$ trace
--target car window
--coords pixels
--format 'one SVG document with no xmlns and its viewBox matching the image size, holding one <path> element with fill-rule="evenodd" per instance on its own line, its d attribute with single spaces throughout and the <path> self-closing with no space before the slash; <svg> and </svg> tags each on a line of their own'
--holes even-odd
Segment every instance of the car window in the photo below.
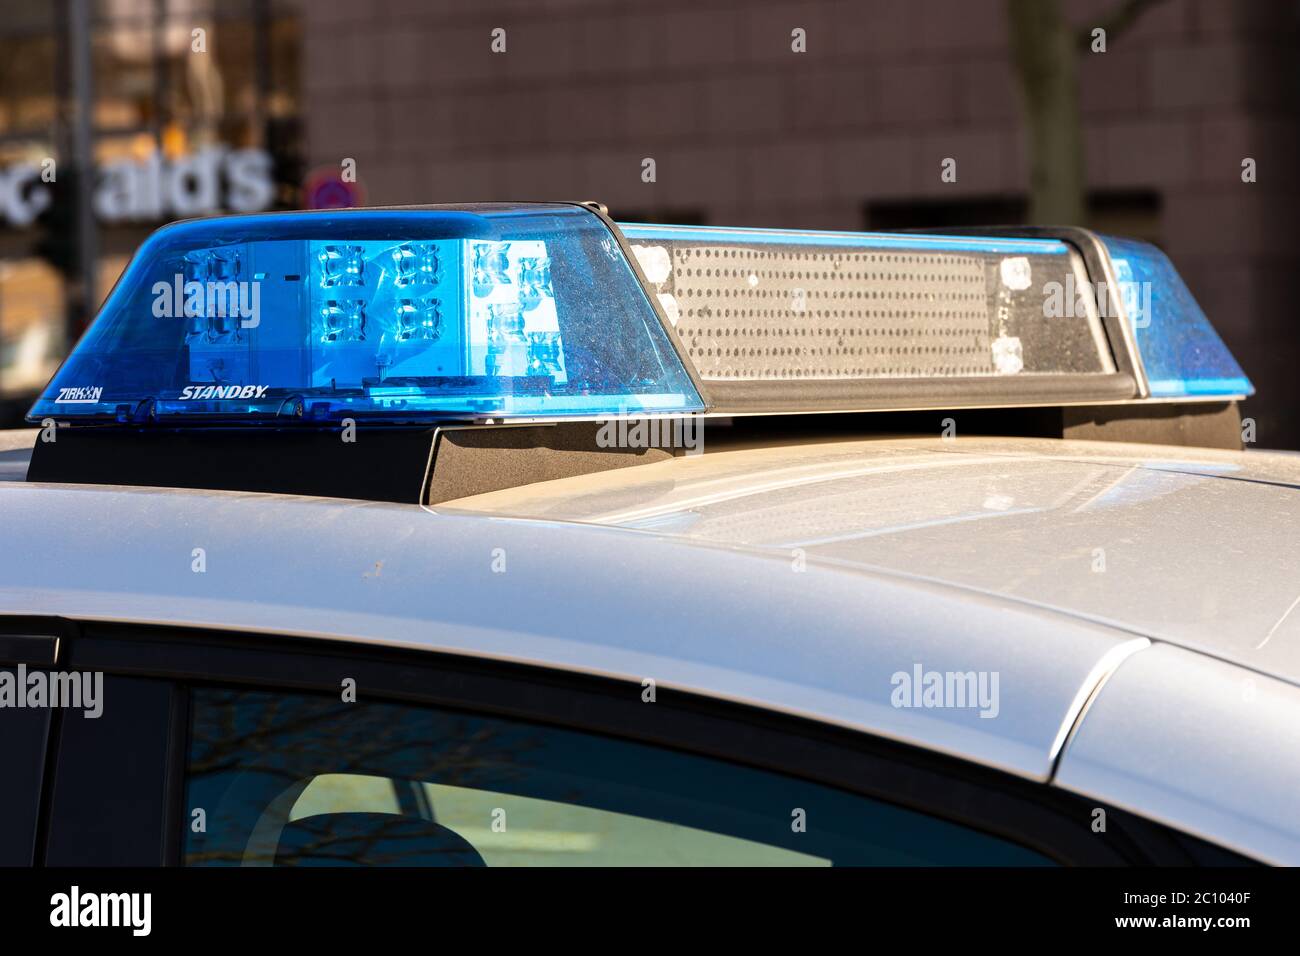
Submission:
<svg viewBox="0 0 1300 956">
<path fill-rule="evenodd" d="M 0 779 L 4 782 L 0 789 L 0 866 L 29 866 L 33 861 L 33 853 L 50 715 L 49 707 L 17 706 L 16 694 L 26 693 L 26 687 L 19 687 L 19 672 L 9 667 L 0 667 Z"/>
<path fill-rule="evenodd" d="M 394 703 L 345 703 L 333 698 L 234 689 L 198 688 L 193 691 L 186 792 L 188 821 L 184 861 L 189 865 L 472 865 L 1025 865 L 1051 862 L 1031 850 L 965 827 L 880 801 L 790 777 L 668 749 L 537 724 Z"/>
</svg>

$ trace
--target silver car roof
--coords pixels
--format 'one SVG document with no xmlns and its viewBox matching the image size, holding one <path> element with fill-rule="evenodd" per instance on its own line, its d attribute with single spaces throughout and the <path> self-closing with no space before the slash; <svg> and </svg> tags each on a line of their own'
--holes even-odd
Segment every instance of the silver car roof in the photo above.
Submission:
<svg viewBox="0 0 1300 956">
<path fill-rule="evenodd" d="M 811 446 L 722 453 L 517 490 L 549 503 L 513 516 L 484 511 L 489 496 L 437 508 L 218 492 L 0 482 L 0 614 L 45 614 L 345 639 L 514 661 L 658 684 L 810 718 L 947 753 L 1144 813 L 1263 859 L 1300 863 L 1300 826 L 1291 810 L 1300 758 L 1300 688 L 1226 662 L 1238 647 L 1191 654 L 1197 686 L 1164 688 L 1189 700 L 1252 677 L 1266 687 L 1268 707 L 1214 713 L 1214 742 L 1274 726 L 1266 747 L 1224 748 L 1207 761 L 1196 721 L 1157 716 L 1148 705 L 1161 687 L 1139 661 L 1158 660 L 1141 621 L 1094 621 L 1042 590 L 996 592 L 952 571 L 968 562 L 1002 562 L 1005 580 L 1027 579 L 1034 560 L 1049 559 L 1053 507 L 1091 516 L 1109 492 L 1089 484 L 1109 475 L 1119 508 L 1202 509 L 1201 521 L 1214 526 L 1243 498 L 1197 496 L 1199 480 L 1155 495 L 1144 482 L 1181 476 L 1291 499 L 1289 460 L 1273 456 L 1183 456 L 1170 468 L 1128 461 L 1129 448 L 1103 446 L 1120 464 L 1083 460 L 1059 442 L 1038 448 L 998 440 L 960 453 L 885 441 L 854 449 Z M 998 674 L 997 711 L 894 706 L 896 675 L 924 672 Z M 891 533 L 862 536 L 902 562 L 927 547 L 941 576 L 844 557 L 830 529 L 840 526 L 849 542 L 885 522 Z M 1062 512 L 1058 551 L 1035 578 L 1052 584 L 1083 539 Z M 963 530 L 978 524 L 994 542 L 983 553 L 965 538 L 930 537 L 931 529 Z M 861 498 L 853 483 L 899 479 L 911 487 Z M 1286 510 L 1266 511 L 1277 537 L 1286 537 Z M 1094 575 L 1107 581 L 1138 566 L 1121 561 Z M 1014 530 L 998 524 L 1037 514 L 1044 523 Z M 699 468 L 712 456 L 721 471 L 702 486 Z M 1135 470 L 1144 475 L 1130 498 L 1121 477 Z M 1142 528 L 1108 541 L 1141 547 Z M 1258 825 L 1228 827 L 1243 807 Z M 206 572 L 192 571 L 194 548 L 204 548 Z M 1289 657 L 1274 650 L 1269 667 L 1285 671 Z M 1186 797 L 1153 806 L 1147 802 L 1173 790 Z M 1122 729 L 1139 713 L 1150 723 L 1135 732 Z M 612 498 L 598 484 L 629 479 Z M 1240 480 L 1207 477 L 1227 464 Z M 1212 772 L 1216 788 L 1195 789 Z M 961 467 L 930 460 L 964 458 Z"/>
<path fill-rule="evenodd" d="M 568 480 L 540 483 L 460 500 L 443 507 L 618 526 L 718 546 L 743 546 L 787 558 L 797 552 L 822 563 L 933 581 L 1046 607 L 1205 652 L 1296 684 L 1300 679 L 1300 456 L 1040 439 L 925 439 L 839 441 L 720 452 Z"/>
<path fill-rule="evenodd" d="M 658 684 L 797 714 L 932 747 L 1041 781 L 1049 776 L 1053 758 L 1099 662 L 1130 634 L 921 582 L 900 581 L 852 569 L 813 565 L 800 573 L 788 561 L 748 550 L 708 547 L 619 530 L 517 519 L 433 513 L 416 507 L 235 493 L 12 484 L 0 488 L 0 614 L 61 614 L 72 618 L 186 625 L 347 639 L 495 658 Z M 915 712 L 890 706 L 891 676 L 917 663 L 938 671 L 999 671 L 1001 701 L 996 717 L 981 718 L 974 710 Z M 191 570 L 196 547 L 204 549 L 205 573 Z"/>
</svg>

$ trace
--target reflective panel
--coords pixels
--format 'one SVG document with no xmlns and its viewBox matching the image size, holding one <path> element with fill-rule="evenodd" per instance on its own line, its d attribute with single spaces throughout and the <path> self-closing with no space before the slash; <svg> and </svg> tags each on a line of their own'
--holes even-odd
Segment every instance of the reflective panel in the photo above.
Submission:
<svg viewBox="0 0 1300 956">
<path fill-rule="evenodd" d="M 1081 256 L 1067 243 L 1053 239 L 715 228 L 621 224 L 648 280 L 703 380 L 732 381 L 1007 378 L 1112 374 L 1116 369 L 1094 301 L 1082 294 L 1088 278 Z"/>
</svg>

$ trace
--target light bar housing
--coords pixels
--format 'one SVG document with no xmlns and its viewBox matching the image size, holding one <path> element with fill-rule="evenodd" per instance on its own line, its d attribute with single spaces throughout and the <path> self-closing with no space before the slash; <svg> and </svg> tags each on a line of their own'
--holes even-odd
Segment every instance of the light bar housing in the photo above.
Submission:
<svg viewBox="0 0 1300 956">
<path fill-rule="evenodd" d="M 28 414 L 31 421 L 139 424 L 316 423 L 330 426 L 347 419 L 409 425 L 492 420 L 565 420 L 707 412 L 720 415 L 1131 403 L 1154 399 L 1221 402 L 1246 397 L 1254 390 L 1163 253 L 1151 245 L 1070 228 L 1004 227 L 948 233 L 862 233 L 613 223 L 595 203 L 515 203 L 278 213 L 187 221 L 162 228 L 142 245 L 92 326 Z"/>
<path fill-rule="evenodd" d="M 701 411 L 704 404 L 608 221 L 584 205 L 556 203 L 359 210 L 239 216 L 181 222 L 159 229 L 141 246 L 91 327 L 29 413 L 32 420 L 241 422 L 294 419 L 332 423 L 348 418 L 401 423 L 493 417 L 543 418 Z"/>
</svg>

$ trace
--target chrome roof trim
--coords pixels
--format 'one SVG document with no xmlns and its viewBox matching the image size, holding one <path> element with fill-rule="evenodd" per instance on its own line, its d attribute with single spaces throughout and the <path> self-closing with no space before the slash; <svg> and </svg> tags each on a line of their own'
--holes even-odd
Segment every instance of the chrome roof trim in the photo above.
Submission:
<svg viewBox="0 0 1300 956">
<path fill-rule="evenodd" d="M 1134 654 L 1150 648 L 1152 644 L 1148 638 L 1140 637 L 1116 646 L 1105 653 L 1082 683 L 1059 728 L 1049 753 L 1054 775 L 1059 765 L 1060 758 L 1068 742 L 1085 716 L 1089 707 L 1110 678 L 1124 661 Z"/>
</svg>

